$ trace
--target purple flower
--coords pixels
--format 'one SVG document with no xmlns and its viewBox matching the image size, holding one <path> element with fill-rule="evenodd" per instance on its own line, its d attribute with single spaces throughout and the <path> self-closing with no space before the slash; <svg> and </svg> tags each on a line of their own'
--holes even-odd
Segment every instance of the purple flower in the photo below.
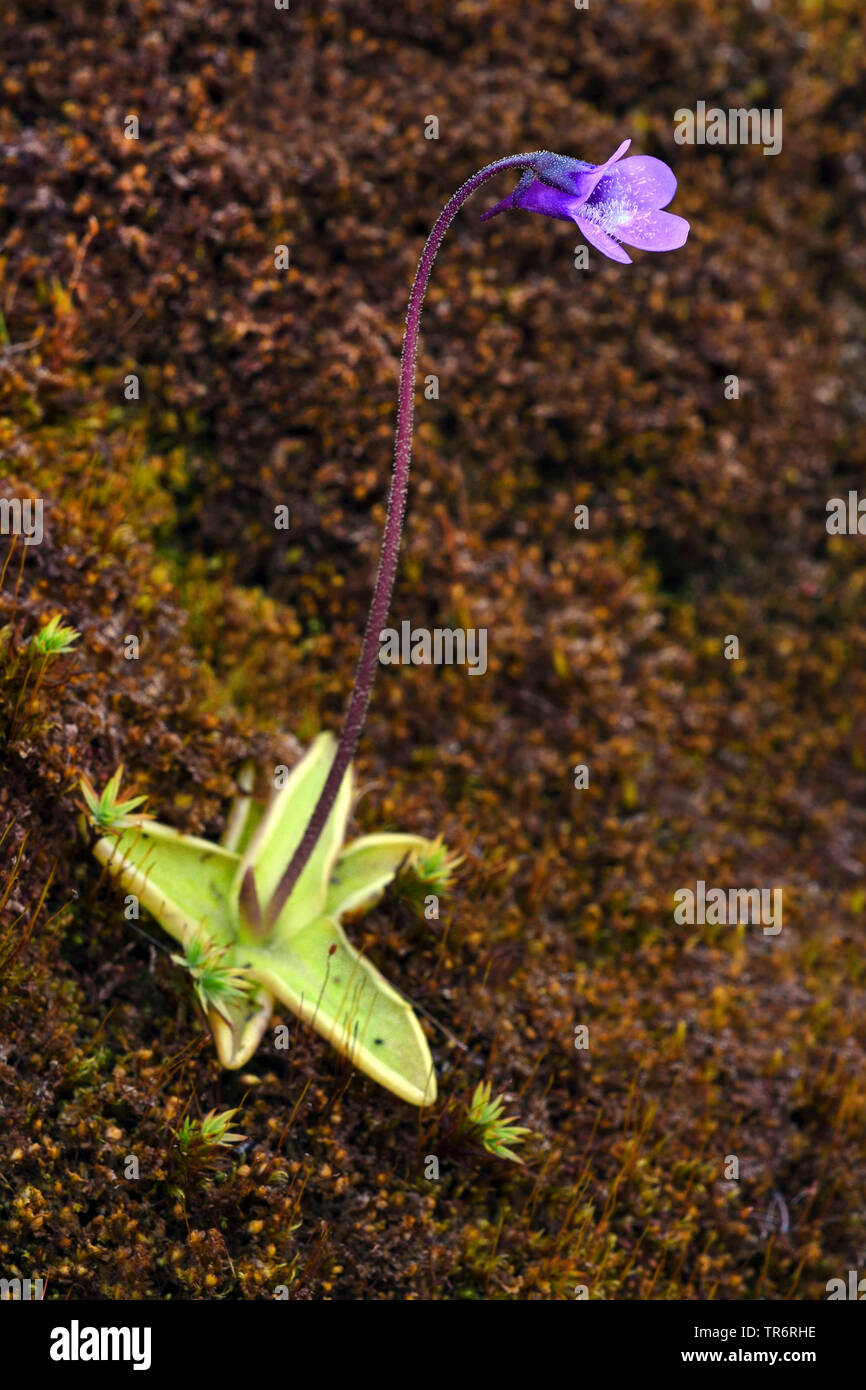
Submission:
<svg viewBox="0 0 866 1390">
<path fill-rule="evenodd" d="M 671 201 L 678 185 L 675 176 L 664 162 L 650 156 L 636 156 L 621 160 L 631 141 L 626 139 L 604 164 L 597 165 L 545 151 L 534 156 L 513 193 L 481 216 L 483 221 L 511 207 L 574 221 L 588 242 L 610 258 L 622 263 L 632 263 L 621 243 L 649 251 L 667 251 L 681 247 L 687 239 L 690 224 L 684 218 L 661 210 Z"/>
<path fill-rule="evenodd" d="M 627 139 L 606 163 L 598 166 L 543 150 L 514 154 L 491 162 L 464 181 L 442 209 L 426 241 L 411 290 L 402 348 L 393 477 L 375 587 L 355 680 L 337 750 L 324 785 L 290 861 L 273 893 L 267 913 L 271 925 L 284 909 L 323 834 L 360 737 L 379 660 L 379 637 L 388 616 L 399 553 L 413 438 L 413 407 L 420 321 L 430 274 L 441 243 L 458 210 L 484 183 L 508 170 L 523 170 L 519 184 L 510 196 L 482 216 L 482 221 L 507 208 L 517 207 L 575 221 L 588 241 L 616 262 L 631 263 L 620 242 L 656 251 L 680 248 L 686 241 L 690 225 L 683 218 L 660 211 L 674 196 L 677 180 L 664 162 L 643 155 L 619 162 L 631 143 Z"/>
</svg>

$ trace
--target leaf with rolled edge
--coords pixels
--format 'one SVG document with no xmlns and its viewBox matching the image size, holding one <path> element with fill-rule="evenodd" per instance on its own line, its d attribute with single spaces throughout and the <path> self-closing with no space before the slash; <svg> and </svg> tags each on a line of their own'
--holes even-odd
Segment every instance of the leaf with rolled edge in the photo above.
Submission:
<svg viewBox="0 0 866 1390">
<path fill-rule="evenodd" d="M 331 917 L 319 917 L 284 942 L 258 946 L 241 945 L 236 951 L 236 960 L 277 999 L 310 1024 L 357 1068 L 401 1098 L 418 1107 L 434 1103 L 437 1092 L 432 1059 L 427 1041 L 409 1003 L 383 978 L 382 974 L 349 943 L 339 923 Z"/>
<path fill-rule="evenodd" d="M 240 862 L 238 855 L 206 840 L 183 834 L 173 828 L 152 820 L 143 819 L 116 836 L 99 838 L 93 852 L 128 892 L 134 894 L 170 935 L 185 947 L 204 931 L 220 945 L 231 945 L 237 938 L 237 930 L 229 904 L 229 892 Z"/>
<path fill-rule="evenodd" d="M 262 933 L 258 919 L 266 920 L 267 906 L 301 839 L 323 788 L 336 752 L 336 742 L 331 734 L 323 734 L 318 737 L 291 773 L 285 785 L 270 802 L 241 859 L 231 891 L 231 904 L 240 919 L 246 921 L 258 936 Z M 350 766 L 344 777 L 332 810 L 316 845 L 274 927 L 266 932 L 268 937 L 285 940 L 321 913 L 325 905 L 329 873 L 343 842 L 352 796 L 353 773 Z"/>
<path fill-rule="evenodd" d="M 220 1064 L 227 1069 L 237 1069 L 245 1065 L 257 1050 L 273 1012 L 273 998 L 265 988 L 227 1009 L 228 1019 L 212 1008 L 208 1012 L 208 1024 L 216 1046 Z"/>
<path fill-rule="evenodd" d="M 253 764 L 247 763 L 243 767 L 238 778 L 239 792 L 232 801 L 225 829 L 220 841 L 222 847 L 239 855 L 244 855 L 265 811 L 265 807 L 262 801 L 256 798 L 254 793 L 255 771 Z"/>
<path fill-rule="evenodd" d="M 319 838 L 287 902 L 270 931 L 271 939 L 284 940 L 324 911 L 331 872 L 344 842 L 353 796 L 354 774 L 351 765 L 344 776 L 332 809 Z M 283 872 L 288 866 L 290 853 L 283 867 Z"/>
<path fill-rule="evenodd" d="M 328 884 L 326 906 L 327 914 L 339 919 L 342 914 L 357 912 L 373 906 L 378 900 L 387 885 L 392 881 L 403 862 L 430 846 L 430 842 L 422 837 L 409 834 L 381 833 L 362 837 L 354 841 L 337 856 Z"/>
</svg>

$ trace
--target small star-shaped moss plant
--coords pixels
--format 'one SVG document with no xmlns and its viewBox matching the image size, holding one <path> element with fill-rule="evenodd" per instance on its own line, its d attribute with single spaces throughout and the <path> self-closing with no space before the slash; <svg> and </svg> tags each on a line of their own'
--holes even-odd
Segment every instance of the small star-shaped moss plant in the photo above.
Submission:
<svg viewBox="0 0 866 1390">
<path fill-rule="evenodd" d="M 436 1083 L 429 1047 L 411 1006 L 348 941 L 340 919 L 374 904 L 402 866 L 420 865 L 428 883 L 431 864 L 443 863 L 437 886 L 446 887 L 455 862 L 440 853 L 441 845 L 414 835 L 386 833 L 365 836 L 343 846 L 352 796 L 353 774 L 350 764 L 323 831 L 287 901 L 272 920 L 269 911 L 277 887 L 307 825 L 335 756 L 333 736 L 321 734 L 266 805 L 244 790 L 235 800 L 221 844 L 190 836 L 146 816 L 128 814 L 131 803 L 118 803 L 114 822 L 104 794 L 94 815 L 92 788 L 86 787 L 89 819 L 99 833 L 93 852 L 128 893 L 134 894 L 184 950 L 177 958 L 189 970 L 224 1068 L 241 1068 L 257 1049 L 277 1000 L 311 1025 L 356 1067 L 411 1104 L 430 1105 L 436 1098 Z"/>
</svg>

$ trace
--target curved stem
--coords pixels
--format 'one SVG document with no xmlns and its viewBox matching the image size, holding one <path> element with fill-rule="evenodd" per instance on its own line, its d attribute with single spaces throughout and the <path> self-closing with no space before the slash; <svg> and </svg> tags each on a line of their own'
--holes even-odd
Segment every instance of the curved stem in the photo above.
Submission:
<svg viewBox="0 0 866 1390">
<path fill-rule="evenodd" d="M 394 466 L 378 572 L 355 680 L 335 758 L 321 794 L 303 836 L 267 907 L 266 918 L 269 926 L 276 922 L 323 830 L 346 771 L 354 755 L 364 723 L 378 662 L 380 633 L 388 614 L 398 559 L 408 483 L 413 430 L 414 390 L 419 328 L 424 297 L 434 260 L 448 227 L 464 202 L 483 184 L 503 170 L 527 165 L 539 152 L 508 156 L 480 169 L 456 191 L 441 212 L 427 240 L 418 265 L 409 300 L 401 359 Z"/>
</svg>

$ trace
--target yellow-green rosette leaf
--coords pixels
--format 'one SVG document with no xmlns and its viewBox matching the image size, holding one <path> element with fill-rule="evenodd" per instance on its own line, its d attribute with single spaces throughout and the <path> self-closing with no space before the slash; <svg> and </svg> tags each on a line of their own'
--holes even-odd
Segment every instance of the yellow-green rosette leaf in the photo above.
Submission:
<svg viewBox="0 0 866 1390">
<path fill-rule="evenodd" d="M 192 944 L 204 929 L 210 938 L 223 945 L 231 944 L 237 937 L 229 907 L 229 891 L 238 867 L 238 856 L 206 840 L 182 834 L 173 828 L 152 820 L 142 820 L 115 836 L 105 836 L 96 842 L 93 853 L 128 893 L 134 894 L 170 935 L 185 947 Z"/>
<path fill-rule="evenodd" d="M 337 920 L 322 916 L 281 944 L 240 948 L 236 958 L 243 961 L 250 975 L 303 1020 L 311 1025 L 357 1068 L 397 1095 L 417 1107 L 434 1103 L 437 1092 L 433 1065 L 427 1041 L 409 1004 L 384 978 L 349 942 Z"/>
</svg>

